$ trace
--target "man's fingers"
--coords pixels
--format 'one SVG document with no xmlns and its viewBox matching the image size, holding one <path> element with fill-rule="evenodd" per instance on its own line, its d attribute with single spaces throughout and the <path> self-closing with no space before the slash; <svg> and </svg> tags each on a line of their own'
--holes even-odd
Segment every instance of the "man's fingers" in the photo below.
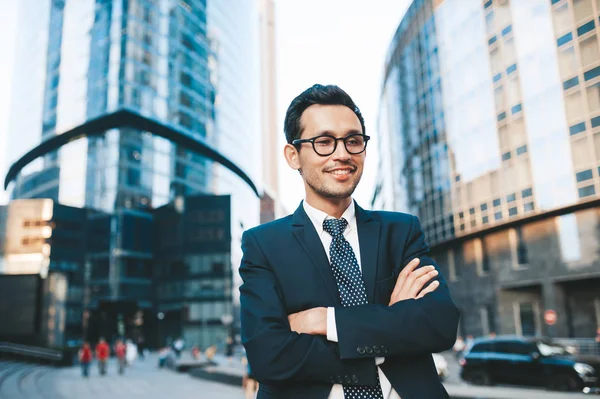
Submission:
<svg viewBox="0 0 600 399">
<path fill-rule="evenodd" d="M 416 277 L 412 283 L 408 288 L 408 296 L 413 298 L 416 297 L 423 288 L 428 282 L 434 278 L 439 274 L 437 270 L 433 269 L 434 270 L 427 269 L 427 271 L 423 273 Z M 416 272 L 412 273 L 415 274 Z"/>
<path fill-rule="evenodd" d="M 434 281 L 427 287 L 420 292 L 416 299 L 417 299 L 421 298 L 427 294 L 432 292 L 439 287 L 439 281 Z"/>
<path fill-rule="evenodd" d="M 396 293 L 401 291 L 407 278 L 413 271 L 418 265 L 421 261 L 417 258 L 415 258 L 405 266 L 399 275 L 393 291 L 392 296 Z"/>
</svg>

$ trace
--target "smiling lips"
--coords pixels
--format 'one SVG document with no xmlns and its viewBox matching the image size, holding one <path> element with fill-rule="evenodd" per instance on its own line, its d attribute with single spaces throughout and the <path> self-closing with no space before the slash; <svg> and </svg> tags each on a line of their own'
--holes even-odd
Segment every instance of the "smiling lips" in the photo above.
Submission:
<svg viewBox="0 0 600 399">
<path fill-rule="evenodd" d="M 346 168 L 337 168 L 326 171 L 325 173 L 329 174 L 333 176 L 338 180 L 344 180 L 354 173 L 356 170 L 356 168 L 348 167 Z"/>
</svg>

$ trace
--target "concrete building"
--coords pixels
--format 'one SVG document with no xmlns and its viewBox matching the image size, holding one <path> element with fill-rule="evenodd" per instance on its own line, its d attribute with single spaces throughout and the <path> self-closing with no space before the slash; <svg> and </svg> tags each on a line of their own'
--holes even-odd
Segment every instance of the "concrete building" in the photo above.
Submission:
<svg viewBox="0 0 600 399">
<path fill-rule="evenodd" d="M 402 20 L 389 48 L 379 114 L 381 169 L 391 173 L 379 175 L 372 206 L 418 214 L 434 256 L 451 286 L 452 294 L 462 312 L 460 335 L 484 335 L 492 332 L 569 337 L 593 337 L 600 324 L 600 54 L 597 30 L 600 14 L 600 3 L 589 0 L 415 0 Z M 546 323 L 544 315 L 552 316 L 556 312 L 556 323 Z"/>
</svg>

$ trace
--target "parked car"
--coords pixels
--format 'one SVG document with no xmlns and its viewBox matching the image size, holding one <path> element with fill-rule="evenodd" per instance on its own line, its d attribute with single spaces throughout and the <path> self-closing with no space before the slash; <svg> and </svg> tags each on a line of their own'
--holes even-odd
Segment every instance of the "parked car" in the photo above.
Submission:
<svg viewBox="0 0 600 399">
<path fill-rule="evenodd" d="M 599 387 L 600 365 L 600 356 L 582 356 L 574 354 L 572 349 L 546 339 L 541 339 L 518 337 L 477 338 L 466 350 L 459 360 L 461 367 L 461 379 L 476 385 L 508 384 L 542 386 L 555 390 L 566 391 L 589 391 Z"/>
<path fill-rule="evenodd" d="M 440 379 L 440 381 L 444 381 L 445 379 L 448 375 L 448 364 L 446 360 L 441 354 L 435 353 L 434 352 L 433 357 L 437 373 Z"/>
</svg>

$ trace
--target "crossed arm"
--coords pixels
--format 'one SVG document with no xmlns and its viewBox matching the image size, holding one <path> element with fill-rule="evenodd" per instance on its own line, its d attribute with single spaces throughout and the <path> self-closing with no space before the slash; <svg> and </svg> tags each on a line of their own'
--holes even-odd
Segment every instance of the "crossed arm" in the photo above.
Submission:
<svg viewBox="0 0 600 399">
<path fill-rule="evenodd" d="M 373 304 L 334 309 L 338 334 L 338 343 L 331 342 L 326 339 L 326 308 L 314 308 L 288 317 L 276 279 L 258 243 L 251 232 L 246 232 L 242 239 L 243 256 L 240 273 L 244 282 L 240 289 L 242 338 L 253 372 L 260 382 L 276 384 L 281 382 L 306 381 L 331 383 L 332 376 L 347 375 L 357 375 L 359 385 L 374 385 L 377 372 L 373 358 L 380 355 L 358 349 L 377 346 L 386 348 L 385 356 L 436 352 L 447 349 L 454 344 L 458 319 L 458 311 L 450 299 L 446 283 L 436 272 L 433 261 L 425 257 L 428 251 L 417 220 L 413 225 L 404 264 L 409 263 L 400 274 L 388 305 Z M 420 263 L 434 267 L 416 268 Z M 436 278 L 434 282 L 424 287 L 432 278 Z"/>
<path fill-rule="evenodd" d="M 259 382 L 270 384 L 309 381 L 314 382 L 331 383 L 333 377 L 344 375 L 356 375 L 360 384 L 374 384 L 377 372 L 372 359 L 341 360 L 338 343 L 328 342 L 325 336 L 300 334 L 291 330 L 281 294 L 275 276 L 270 268 L 258 243 L 251 232 L 245 232 L 242 238 L 243 257 L 240 272 L 243 282 L 240 291 L 242 338 L 253 373 Z"/>
<path fill-rule="evenodd" d="M 452 347 L 455 342 L 458 322 L 458 311 L 450 297 L 447 285 L 437 270 L 434 261 L 427 257 L 429 249 L 424 240 L 424 235 L 416 216 L 412 223 L 404 261 L 405 266 L 399 275 L 388 306 L 375 304 L 335 308 L 335 320 L 341 359 L 357 359 L 369 357 L 404 355 L 441 352 Z M 326 308 L 314 308 L 288 316 L 292 330 L 308 334 L 327 335 L 327 324 Z M 419 264 L 427 265 L 418 268 Z"/>
</svg>

